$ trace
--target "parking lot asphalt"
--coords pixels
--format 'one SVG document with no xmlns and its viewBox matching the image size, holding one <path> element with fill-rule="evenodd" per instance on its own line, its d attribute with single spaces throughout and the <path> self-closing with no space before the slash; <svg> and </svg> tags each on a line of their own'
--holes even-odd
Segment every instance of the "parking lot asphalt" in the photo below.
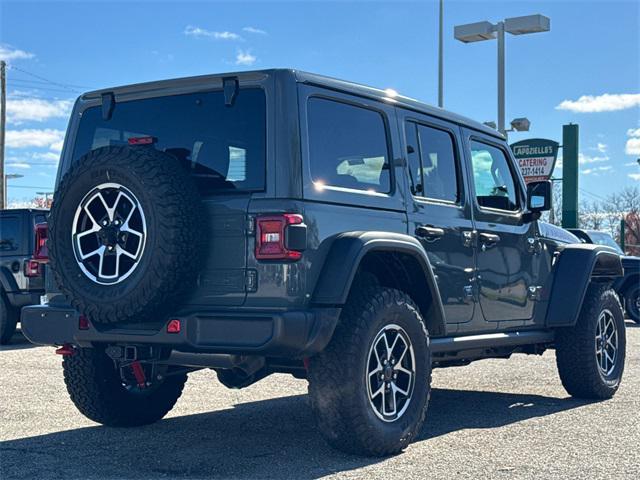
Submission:
<svg viewBox="0 0 640 480">
<path fill-rule="evenodd" d="M 168 478 L 284 478 L 295 479 L 342 478 L 390 479 L 463 478 L 640 478 L 640 327 L 627 322 L 627 362 L 622 386 L 612 401 L 590 402 L 571 399 L 562 388 L 556 370 L 553 351 L 540 356 L 516 355 L 509 360 L 483 360 L 466 367 L 435 370 L 433 392 L 425 427 L 418 439 L 403 454 L 383 459 L 354 457 L 328 448 L 316 430 L 307 402 L 305 382 L 282 374 L 272 376 L 244 390 L 228 390 L 219 384 L 213 371 L 192 372 L 183 395 L 167 418 L 153 425 L 134 429 L 105 428 L 86 419 L 75 409 L 67 395 L 62 377 L 61 360 L 50 348 L 31 346 L 17 333 L 13 344 L 0 350 L 0 479 L 59 478 L 71 479 L 110 478 L 143 479 Z"/>
</svg>

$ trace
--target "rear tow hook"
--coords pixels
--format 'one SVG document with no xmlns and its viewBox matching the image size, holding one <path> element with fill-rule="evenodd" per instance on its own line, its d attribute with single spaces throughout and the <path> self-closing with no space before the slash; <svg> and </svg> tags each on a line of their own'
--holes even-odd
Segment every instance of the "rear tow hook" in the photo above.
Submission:
<svg viewBox="0 0 640 480">
<path fill-rule="evenodd" d="M 65 343 L 64 345 L 59 348 L 55 350 L 55 353 L 59 355 L 66 356 L 72 356 L 75 354 L 75 350 L 71 344 L 69 344 Z"/>
<path fill-rule="evenodd" d="M 139 361 L 135 361 L 131 363 L 132 370 L 138 387 L 138 388 L 143 389 L 146 387 L 146 376 L 143 368 Z"/>
</svg>

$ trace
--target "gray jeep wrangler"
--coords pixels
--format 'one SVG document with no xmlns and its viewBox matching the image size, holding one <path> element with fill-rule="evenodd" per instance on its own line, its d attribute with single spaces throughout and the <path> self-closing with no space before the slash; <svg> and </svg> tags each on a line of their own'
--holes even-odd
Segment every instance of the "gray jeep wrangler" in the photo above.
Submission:
<svg viewBox="0 0 640 480">
<path fill-rule="evenodd" d="M 579 244 L 572 235 L 539 221 L 540 212 L 551 208 L 548 182 L 525 185 L 504 137 L 485 126 L 394 93 L 293 70 L 270 70 L 197 77 L 127 86 L 83 94 L 76 102 L 65 141 L 49 223 L 49 261 L 61 294 L 49 293 L 49 304 L 22 309 L 22 330 L 33 343 L 59 346 L 67 389 L 78 410 L 94 421 L 111 426 L 145 425 L 160 419 L 174 406 L 191 371 L 209 367 L 226 387 L 243 388 L 277 371 L 308 379 L 310 402 L 322 434 L 335 447 L 360 454 L 387 455 L 403 450 L 421 430 L 428 404 L 432 368 L 466 364 L 482 358 L 506 358 L 515 353 L 539 354 L 555 348 L 560 376 L 567 391 L 578 398 L 612 398 L 620 383 L 625 361 L 625 328 L 620 303 L 610 284 L 623 273 L 619 256 L 602 246 Z"/>
</svg>

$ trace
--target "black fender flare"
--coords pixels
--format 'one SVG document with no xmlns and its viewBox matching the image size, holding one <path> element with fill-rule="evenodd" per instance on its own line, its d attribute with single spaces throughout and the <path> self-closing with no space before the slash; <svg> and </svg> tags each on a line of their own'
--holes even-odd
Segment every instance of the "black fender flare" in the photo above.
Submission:
<svg viewBox="0 0 640 480">
<path fill-rule="evenodd" d="M 604 246 L 592 244 L 574 244 L 563 247 L 555 261 L 553 272 L 552 286 L 546 316 L 546 326 L 551 327 L 561 327 L 572 326 L 576 324 L 590 281 L 611 282 L 624 275 L 624 272 L 619 254 Z"/>
<path fill-rule="evenodd" d="M 367 231 L 369 232 L 347 232 L 336 235 L 331 244 L 312 296 L 312 305 L 345 305 L 357 271 L 364 257 L 371 252 L 382 252 L 406 254 L 412 257 L 418 264 L 428 286 L 431 299 L 430 312 L 422 312 L 430 317 L 424 320 L 437 326 L 436 331 L 444 332 L 445 322 L 444 311 L 435 276 L 425 250 L 418 240 L 406 234 L 386 232 Z"/>
</svg>

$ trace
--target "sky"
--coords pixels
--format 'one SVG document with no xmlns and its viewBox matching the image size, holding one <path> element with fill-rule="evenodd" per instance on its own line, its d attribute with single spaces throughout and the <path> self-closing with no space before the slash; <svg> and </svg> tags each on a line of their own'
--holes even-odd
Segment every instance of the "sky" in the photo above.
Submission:
<svg viewBox="0 0 640 480">
<path fill-rule="evenodd" d="M 125 84 L 203 74 L 277 67 L 297 68 L 396 91 L 430 104 L 437 104 L 438 3 L 434 1 L 289 1 L 285 2 L 155 1 L 68 2 L 56 1 L 0 0 L 0 58 L 8 61 L 7 92 L 6 172 L 25 176 L 9 180 L 8 197 L 15 201 L 34 197 L 36 192 L 53 190 L 57 163 L 72 103 L 82 91 Z M 551 32 L 506 37 L 506 120 L 526 116 L 531 122 L 530 132 L 510 134 L 510 142 L 531 138 L 562 140 L 562 125 L 570 122 L 580 124 L 580 198 L 592 202 L 640 181 L 640 6 L 639 1 L 463 1 L 445 0 L 444 90 L 445 108 L 479 121 L 496 121 L 496 41 L 464 44 L 453 39 L 454 25 L 540 13 L 551 18 Z M 553 176 L 562 177 L 558 167 Z"/>
</svg>

